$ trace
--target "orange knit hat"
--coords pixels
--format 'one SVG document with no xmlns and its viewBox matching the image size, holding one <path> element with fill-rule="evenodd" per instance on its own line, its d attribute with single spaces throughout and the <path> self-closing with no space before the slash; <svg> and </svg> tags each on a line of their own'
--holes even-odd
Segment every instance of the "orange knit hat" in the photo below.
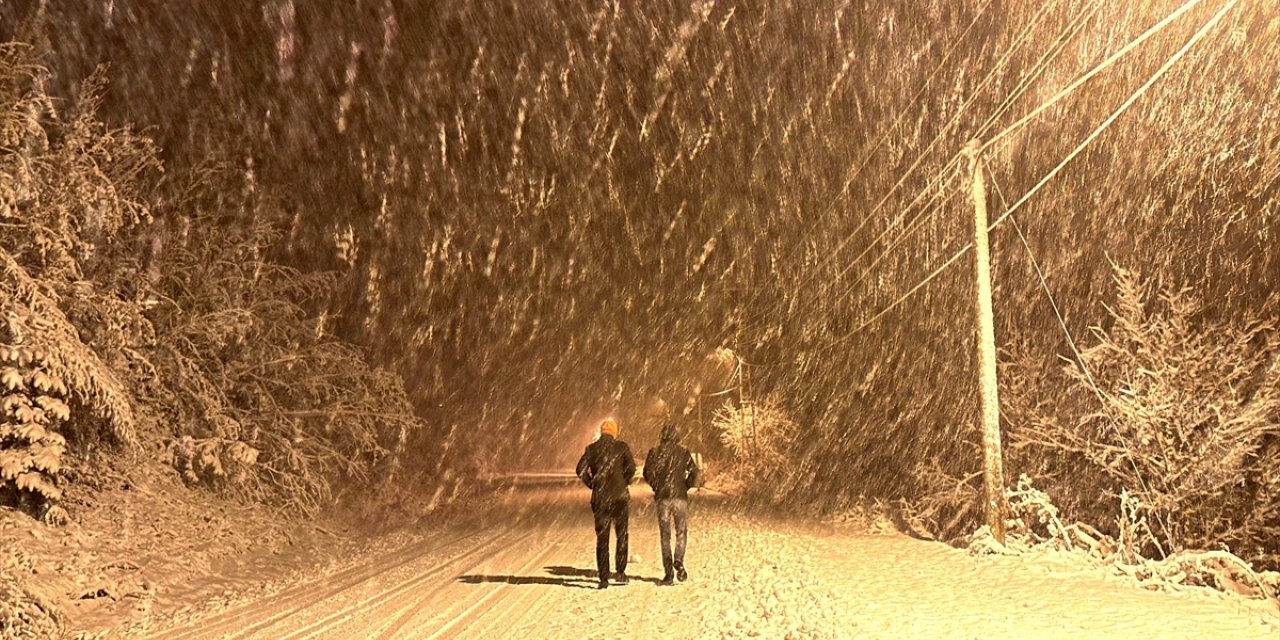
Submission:
<svg viewBox="0 0 1280 640">
<path fill-rule="evenodd" d="M 611 418 L 606 418 L 600 425 L 600 431 L 601 435 L 608 435 L 616 437 L 619 432 L 619 427 L 616 421 Z"/>
</svg>

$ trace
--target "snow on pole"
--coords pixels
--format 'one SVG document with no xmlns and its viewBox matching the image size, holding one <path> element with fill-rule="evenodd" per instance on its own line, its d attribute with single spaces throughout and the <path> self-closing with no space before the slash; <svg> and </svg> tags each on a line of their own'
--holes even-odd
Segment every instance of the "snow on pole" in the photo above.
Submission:
<svg viewBox="0 0 1280 640">
<path fill-rule="evenodd" d="M 982 419 L 982 436 L 985 506 L 987 524 L 994 538 L 1003 545 L 1005 540 L 1004 484 L 997 387 L 996 357 L 992 301 L 987 210 L 985 181 L 980 157 L 981 143 L 976 139 L 969 142 L 964 151 L 969 160 L 972 173 L 972 197 L 975 209 L 975 235 L 974 246 L 977 300 L 979 364 Z"/>
</svg>

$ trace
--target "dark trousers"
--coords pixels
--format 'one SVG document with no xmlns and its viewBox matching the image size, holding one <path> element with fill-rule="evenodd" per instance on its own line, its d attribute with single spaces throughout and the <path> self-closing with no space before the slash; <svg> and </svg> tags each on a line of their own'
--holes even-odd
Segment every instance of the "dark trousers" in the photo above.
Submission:
<svg viewBox="0 0 1280 640">
<path fill-rule="evenodd" d="M 606 580 L 609 574 L 609 543 L 611 526 L 616 532 L 617 542 L 615 565 L 618 573 L 625 573 L 628 557 L 628 548 L 629 500 L 618 501 L 592 504 L 596 536 L 596 558 L 600 581 Z"/>
<path fill-rule="evenodd" d="M 656 500 L 656 508 L 659 524 L 662 557 L 665 577 L 674 576 L 673 569 L 682 569 L 687 542 L 687 525 L 688 503 L 687 499 L 672 498 Z M 675 538 L 675 547 L 673 555 L 672 542 L 673 533 Z"/>
</svg>

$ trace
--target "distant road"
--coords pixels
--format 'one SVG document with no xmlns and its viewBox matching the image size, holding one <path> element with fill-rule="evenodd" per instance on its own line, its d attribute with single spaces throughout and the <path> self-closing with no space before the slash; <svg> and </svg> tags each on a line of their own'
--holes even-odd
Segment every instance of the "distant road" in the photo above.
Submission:
<svg viewBox="0 0 1280 640">
<path fill-rule="evenodd" d="M 488 474 L 480 479 L 485 483 L 502 485 L 506 484 L 515 485 L 546 484 L 575 484 L 579 481 L 572 468 L 567 470 L 516 472 Z"/>
</svg>

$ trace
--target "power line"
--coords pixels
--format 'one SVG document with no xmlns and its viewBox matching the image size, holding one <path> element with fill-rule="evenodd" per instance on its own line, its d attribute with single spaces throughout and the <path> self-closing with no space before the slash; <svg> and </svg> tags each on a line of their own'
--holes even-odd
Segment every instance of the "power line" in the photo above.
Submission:
<svg viewBox="0 0 1280 640">
<path fill-rule="evenodd" d="M 955 39 L 941 60 L 921 87 L 912 97 L 907 107 L 901 110 L 889 127 L 880 136 L 875 144 L 865 155 L 855 170 L 847 174 L 840 191 L 833 201 L 844 196 L 854 180 L 868 164 L 870 159 L 885 141 L 890 133 L 896 129 L 909 110 L 914 107 L 953 54 L 958 49 L 959 45 L 969 34 L 982 16 L 992 4 L 992 0 L 987 0 L 971 21 L 964 31 Z M 834 208 L 834 203 L 828 210 Z"/>
<path fill-rule="evenodd" d="M 1013 55 L 1026 41 L 1034 29 L 1048 14 L 1049 9 L 1056 5 L 1057 0 L 1043 4 L 1010 47 L 986 75 L 976 89 L 961 106 L 953 117 L 935 136 L 928 146 L 924 149 L 890 189 L 881 198 L 854 231 L 846 236 L 828 256 L 828 260 L 834 259 L 856 236 L 865 224 L 874 218 L 884 205 L 915 171 L 939 142 L 959 123 L 960 119 L 986 88 L 995 78 L 997 73 L 1010 61 Z M 888 225 L 870 244 L 874 245 L 910 210 L 904 210 L 901 215 Z M 944 166 L 943 173 L 958 160 L 959 154 L 954 154 Z"/>
<path fill-rule="evenodd" d="M 1047 279 L 1026 238 L 1015 217 L 1011 216 L 1009 218 L 1026 251 L 1031 264 L 1058 323 L 1067 341 L 1078 364 L 1085 375 L 1092 389 L 1099 400 L 1105 402 L 1105 395 L 1100 388 L 1086 364 L 1071 333 L 1047 283 Z M 999 186 L 994 173 L 987 170 L 994 188 L 1003 205 L 1007 210 L 1008 204 L 1002 190 Z"/>
<path fill-rule="evenodd" d="M 1135 102 L 1197 43 L 1237 4 L 1239 0 L 1228 0 L 1201 28 L 1140 87 L 1070 153 L 1042 178 L 1032 189 L 1027 192 L 1012 206 L 1005 210 L 1003 214 L 988 226 L 987 232 L 993 230 L 1025 203 L 1051 179 L 1055 176 Z M 839 338 L 826 348 L 830 348 L 853 337 L 892 310 L 947 269 L 972 248 L 972 242 L 969 242 L 920 282 L 851 332 Z"/>
<path fill-rule="evenodd" d="M 991 146 L 993 142 L 1022 126 L 1027 122 L 1095 75 L 1112 64 L 1147 39 L 1165 27 L 1183 13 L 1203 0 L 1191 0 L 1151 27 L 1144 33 L 1098 65 L 1067 87 L 1060 91 L 1048 101 L 999 133 L 994 138 L 983 145 L 984 150 Z M 1001 109 L 988 120 L 979 131 L 979 137 L 987 126 L 992 123 L 1000 112 L 1008 110 L 1003 105 Z M 1061 40 L 1056 52 L 1051 48 L 1050 53 L 1055 57 L 1064 49 L 1068 40 Z M 1080 21 L 1076 26 L 1082 26 L 1086 22 L 1085 17 L 1093 13 L 1081 14 Z M 1039 71 L 1033 71 L 1033 76 L 1038 76 L 1048 65 L 1040 67 Z M 1021 93 L 1025 91 L 1031 84 L 1022 84 Z M 865 278 L 865 271 L 854 284 Z M 1072 37 L 1079 33 L 1078 28 L 1069 36 Z M 992 226 L 1001 222 L 1004 217 L 1000 217 Z M 1094 13 L 1100 5 L 1095 3 L 1094 8 Z M 881 259 L 878 257 L 872 264 L 878 263 Z M 903 232 L 908 235 L 914 228 Z M 1012 97 L 1018 95 L 1020 91 L 1016 90 Z M 1042 183 L 1053 176 L 1049 174 Z M 1011 106 L 1011 102 L 1007 100 L 1005 104 Z M 1069 27 L 1067 31 L 1072 31 L 1074 27 Z M 1164 72 L 1162 71 L 1157 74 L 1157 78 Z M 1041 186 L 1037 185 L 1033 192 Z M 1145 91 L 1145 87 L 1138 93 Z M 895 246 L 901 242 L 894 242 Z M 892 249 L 891 246 L 885 253 Z M 1064 31 L 1064 36 L 1068 35 Z M 1024 201 L 1029 195 L 1024 197 Z M 1070 156 L 1067 161 L 1071 160 Z"/>
<path fill-rule="evenodd" d="M 950 198 L 946 198 L 931 210 L 922 213 L 910 222 L 900 235 L 864 269 L 860 272 L 858 276 L 845 292 L 837 301 L 842 301 L 853 293 L 855 287 L 863 281 L 878 265 L 886 257 L 920 227 L 924 221 L 930 218 L 938 212 L 944 209 Z M 962 174 L 954 172 L 951 179 Z M 943 190 L 939 190 L 940 195 Z"/>
<path fill-rule="evenodd" d="M 1070 41 L 1080 34 L 1091 19 L 1108 0 L 1096 0 L 1090 9 L 1081 13 L 1074 19 L 1040 59 L 1034 64 L 1030 73 L 1019 81 L 1018 85 L 1000 106 L 983 124 L 979 129 L 979 133 L 976 137 L 980 139 L 991 125 L 1008 111 L 1018 99 L 1022 97 L 1035 81 L 1047 70 L 1049 66 L 1066 48 Z"/>
<path fill-rule="evenodd" d="M 993 229 L 1030 199 L 1040 189 L 1069 163 L 1088 145 L 1116 120 L 1170 69 L 1225 16 L 1227 12 L 1237 4 L 1239 0 L 1228 0 L 1210 20 L 1206 23 L 1142 85 L 1065 158 L 989 226 Z"/>
<path fill-rule="evenodd" d="M 1101 6 L 1104 0 L 1098 0 L 1092 5 L 1092 9 L 1082 13 L 1074 19 L 1040 59 L 1033 65 L 1031 73 L 1023 77 L 1015 89 L 981 126 L 978 130 L 976 137 L 981 138 L 989 126 L 1009 109 L 1027 90 L 1061 52 L 1065 50 L 1067 44 L 1079 33 Z M 840 299 L 852 294 L 852 288 L 862 281 L 888 254 L 919 228 L 924 219 L 944 209 L 941 205 L 913 220 L 902 233 L 863 270 L 850 288 Z M 875 245 L 874 241 L 866 250 L 855 259 L 854 263 Z"/>
<path fill-rule="evenodd" d="M 933 202 L 941 191 L 934 191 L 946 181 L 948 173 L 956 163 L 958 156 L 953 156 L 938 173 L 901 212 L 899 216 L 894 219 L 870 242 L 866 246 L 863 251 L 853 258 L 846 267 L 845 271 L 852 268 L 858 261 L 868 253 L 893 229 L 908 215 L 924 194 L 934 193 Z"/>
<path fill-rule="evenodd" d="M 1030 121 L 1068 95 L 1096 75 L 1129 53 L 1145 41 L 1166 27 L 1180 16 L 1204 0 L 1189 0 L 1176 10 L 1155 24 L 1138 37 L 1094 67 L 1075 81 L 1058 92 L 1047 101 L 994 136 L 984 144 L 983 151 L 1014 131 L 1024 126 Z"/>
<path fill-rule="evenodd" d="M 997 72 L 1009 62 L 1013 55 L 1027 40 L 1035 28 L 1047 16 L 1049 9 L 1056 5 L 1058 0 L 1041 6 L 1009 48 L 986 75 L 973 93 L 961 106 L 953 117 L 939 132 L 884 196 L 877 203 L 869 213 L 865 215 L 859 225 L 829 252 L 825 258 L 803 277 L 795 288 L 800 289 L 807 285 L 820 269 L 836 258 L 841 251 L 847 246 L 902 185 L 946 134 L 950 132 L 977 98 L 995 78 Z M 906 216 L 919 198 L 919 195 L 894 222 L 887 226 L 867 247 L 872 246 L 886 235 L 900 219 Z M 768 310 L 755 315 L 748 321 L 753 322 L 778 311 L 788 304 L 780 300 Z M 959 154 L 954 154 L 940 173 L 945 173 L 959 158 Z M 833 200 L 818 221 L 825 217 L 834 208 L 835 200 Z M 935 177 L 933 184 L 927 185 L 924 192 L 929 192 L 941 177 Z M 870 159 L 869 154 L 864 160 L 863 165 Z M 969 29 L 976 23 L 976 16 Z M 802 235 L 807 235 L 811 228 Z M 865 249 L 859 258 L 866 253 Z M 803 242 L 797 246 L 805 246 Z M 959 38 L 953 48 L 958 44 Z"/>
<path fill-rule="evenodd" d="M 949 172 L 950 167 L 955 163 L 951 162 L 923 189 L 917 195 L 907 206 L 903 211 L 910 211 L 927 194 L 933 194 L 925 208 L 938 201 L 939 197 L 944 194 L 949 180 L 953 178 L 956 174 Z M 881 234 L 877 241 L 870 244 L 857 256 L 846 265 L 837 275 L 837 279 L 842 277 L 855 266 L 860 259 L 873 249 L 875 245 L 885 234 Z M 910 221 L 909 226 L 928 216 L 928 213 L 923 213 Z M 891 223 L 895 226 L 905 215 Z M 932 211 L 936 211 L 940 207 L 935 207 Z"/>
<path fill-rule="evenodd" d="M 1017 87 L 988 118 L 978 130 L 978 138 L 1025 93 L 1052 62 L 1080 32 L 1101 6 L 1104 0 L 1097 0 L 1088 11 L 1083 12 L 1071 21 L 1050 47 L 1032 67 L 1031 73 L 1021 79 Z M 942 210 L 944 206 L 940 205 L 911 221 L 899 236 L 872 261 L 837 300 L 842 301 L 852 294 L 854 290 L 878 264 L 920 227 L 924 220 Z M 836 277 L 841 277 L 864 255 L 869 252 L 884 234 L 883 232 Z M 957 154 L 945 168 L 944 172 L 948 170 L 959 156 Z M 885 233 L 895 225 L 886 226 Z"/>
<path fill-rule="evenodd" d="M 942 58 L 921 87 L 912 97 L 907 106 L 898 112 L 890 126 L 883 131 L 871 148 L 863 156 L 861 160 L 847 171 L 840 190 L 830 199 L 820 215 L 814 218 L 810 224 L 799 237 L 806 237 L 835 210 L 836 205 L 847 193 L 849 188 L 892 132 L 896 129 L 908 112 L 912 110 L 933 82 L 947 62 L 992 4 L 992 0 L 987 0 L 975 15 L 966 28 L 950 45 Z M 832 252 L 824 262 L 816 266 L 815 270 L 824 267 L 843 247 L 842 245 Z M 872 216 L 867 215 L 849 236 L 855 236 Z M 803 240 L 793 247 L 792 253 L 807 244 Z M 813 271 L 799 284 L 800 288 L 807 284 L 813 273 Z M 790 255 L 783 259 L 790 259 Z"/>
</svg>

